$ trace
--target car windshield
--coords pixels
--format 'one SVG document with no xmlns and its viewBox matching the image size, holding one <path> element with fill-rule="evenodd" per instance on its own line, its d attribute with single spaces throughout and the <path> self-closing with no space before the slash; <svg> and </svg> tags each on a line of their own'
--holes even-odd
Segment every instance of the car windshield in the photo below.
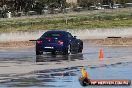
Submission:
<svg viewBox="0 0 132 88">
<path fill-rule="evenodd" d="M 61 37 L 63 35 L 60 33 L 47 33 L 42 36 L 43 37 Z"/>
</svg>

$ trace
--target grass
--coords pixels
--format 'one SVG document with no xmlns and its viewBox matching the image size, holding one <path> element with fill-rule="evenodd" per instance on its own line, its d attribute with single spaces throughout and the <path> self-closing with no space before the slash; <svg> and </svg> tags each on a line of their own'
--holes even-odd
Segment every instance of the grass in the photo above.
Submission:
<svg viewBox="0 0 132 88">
<path fill-rule="evenodd" d="M 8 32 L 25 31 L 41 30 L 60 29 L 82 29 L 103 28 L 107 28 L 124 27 L 132 27 L 132 12 L 124 12 L 116 13 L 110 12 L 112 13 L 105 13 L 89 14 L 91 15 L 86 14 L 76 15 L 72 15 L 66 16 L 66 15 L 58 17 L 50 17 L 34 18 L 20 19 L 8 20 L 0 21 L 0 32 Z"/>
</svg>

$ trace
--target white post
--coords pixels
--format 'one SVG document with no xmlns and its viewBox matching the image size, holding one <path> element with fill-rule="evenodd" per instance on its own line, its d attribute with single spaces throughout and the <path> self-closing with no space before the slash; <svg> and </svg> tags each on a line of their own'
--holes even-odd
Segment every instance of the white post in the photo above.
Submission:
<svg viewBox="0 0 132 88">
<path fill-rule="evenodd" d="M 7 16 L 7 18 L 11 18 L 11 13 L 12 12 L 8 11 Z"/>
</svg>

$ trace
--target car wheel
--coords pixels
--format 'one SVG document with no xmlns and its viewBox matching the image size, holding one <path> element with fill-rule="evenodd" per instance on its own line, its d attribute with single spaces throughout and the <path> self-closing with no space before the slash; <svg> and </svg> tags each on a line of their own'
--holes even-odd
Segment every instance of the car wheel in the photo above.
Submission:
<svg viewBox="0 0 132 88">
<path fill-rule="evenodd" d="M 79 48 L 78 52 L 81 53 L 82 53 L 82 48 Z"/>
<path fill-rule="evenodd" d="M 43 52 L 36 50 L 36 55 L 40 55 L 44 53 Z"/>
<path fill-rule="evenodd" d="M 67 49 L 63 52 L 64 55 L 68 55 L 71 54 L 71 45 L 68 45 Z"/>
<path fill-rule="evenodd" d="M 56 55 L 56 51 L 54 51 L 50 53 L 53 55 Z"/>
<path fill-rule="evenodd" d="M 81 53 L 82 53 L 83 47 L 83 43 L 81 43 L 79 47 L 79 48 L 78 52 Z"/>
</svg>

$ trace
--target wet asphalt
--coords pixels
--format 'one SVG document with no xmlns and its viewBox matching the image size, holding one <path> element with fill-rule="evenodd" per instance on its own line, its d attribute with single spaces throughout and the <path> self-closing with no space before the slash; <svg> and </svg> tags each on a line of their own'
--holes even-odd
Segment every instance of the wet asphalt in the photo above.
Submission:
<svg viewBox="0 0 132 88">
<path fill-rule="evenodd" d="M 29 48 L 17 49 L 1 49 L 0 52 L 0 63 L 16 63 L 20 64 L 28 62 L 28 63 L 47 62 L 59 62 L 57 63 L 64 61 L 71 61 L 87 59 L 98 59 L 99 55 L 99 51 L 101 47 L 102 48 L 104 53 L 104 55 L 107 59 L 112 58 L 122 58 L 126 56 L 132 56 L 132 47 L 128 46 L 130 47 L 110 46 L 100 46 L 92 45 L 86 42 L 84 42 L 84 49 L 82 53 L 80 54 L 75 54 L 67 56 L 59 55 L 59 54 L 55 56 L 56 55 L 52 55 L 49 53 L 44 53 L 44 54 L 40 56 L 36 56 L 35 53 L 35 48 L 33 47 Z M 46 87 L 62 87 L 67 88 L 71 87 L 75 88 L 80 88 L 81 86 L 78 81 L 79 76 L 80 78 L 81 72 L 80 74 L 81 67 L 70 67 L 72 68 L 53 69 L 46 70 L 36 71 L 30 73 L 26 73 L 21 75 L 15 74 L 16 75 L 10 74 L 1 74 L 0 72 L 0 87 L 27 87 L 31 88 L 42 87 L 48 88 Z M 117 79 L 131 79 L 132 77 L 131 73 L 132 73 L 131 69 L 132 63 L 120 63 L 122 64 L 112 65 L 113 66 L 99 67 L 98 68 L 90 67 L 85 69 L 88 70 L 91 78 L 96 79 L 106 79 L 110 78 Z"/>
</svg>

